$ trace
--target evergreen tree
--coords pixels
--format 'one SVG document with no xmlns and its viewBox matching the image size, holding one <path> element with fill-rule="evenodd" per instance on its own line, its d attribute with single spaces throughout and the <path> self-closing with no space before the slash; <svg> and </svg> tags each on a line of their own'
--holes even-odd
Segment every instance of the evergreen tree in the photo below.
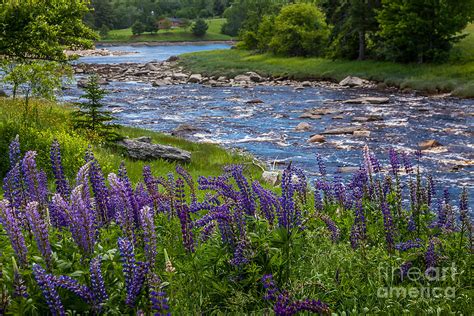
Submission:
<svg viewBox="0 0 474 316">
<path fill-rule="evenodd" d="M 140 35 L 145 32 L 145 26 L 142 22 L 138 21 L 136 21 L 132 26 L 132 31 L 133 35 Z"/>
<path fill-rule="evenodd" d="M 203 37 L 206 33 L 208 29 L 208 24 L 202 19 L 198 19 L 194 24 L 192 30 L 193 35 L 194 35 L 198 37 Z"/>
<path fill-rule="evenodd" d="M 102 137 L 108 139 L 117 138 L 117 133 L 111 131 L 119 126 L 112 124 L 106 124 L 114 119 L 110 112 L 102 109 L 104 105 L 101 102 L 107 93 L 107 92 L 99 86 L 99 79 L 97 75 L 93 75 L 89 79 L 84 89 L 85 93 L 82 98 L 87 100 L 87 102 L 78 102 L 79 110 L 73 112 L 73 116 L 74 128 L 84 130 L 90 133 L 94 136 Z"/>
</svg>

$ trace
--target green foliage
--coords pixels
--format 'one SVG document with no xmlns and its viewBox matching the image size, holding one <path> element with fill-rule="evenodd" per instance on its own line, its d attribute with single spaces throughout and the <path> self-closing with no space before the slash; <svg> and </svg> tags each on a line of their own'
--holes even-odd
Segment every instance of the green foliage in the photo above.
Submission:
<svg viewBox="0 0 474 316">
<path fill-rule="evenodd" d="M 107 37 L 110 31 L 110 29 L 106 26 L 108 25 L 103 24 L 100 29 L 99 32 L 100 37 L 103 38 Z"/>
<path fill-rule="evenodd" d="M 136 21 L 132 26 L 131 30 L 132 30 L 133 35 L 139 35 L 145 32 L 145 26 L 142 22 L 138 21 Z"/>
<path fill-rule="evenodd" d="M 117 134 L 112 130 L 119 126 L 108 123 L 114 119 L 110 112 L 102 109 L 104 105 L 101 102 L 107 92 L 99 86 L 99 79 L 97 75 L 92 75 L 84 88 L 85 93 L 82 98 L 87 100 L 87 102 L 76 104 L 81 108 L 73 113 L 73 125 L 75 129 L 84 130 L 89 134 L 96 135 L 105 139 L 113 139 L 117 137 Z"/>
<path fill-rule="evenodd" d="M 277 54 L 292 56 L 321 56 L 325 51 L 329 30 L 325 22 L 322 12 L 317 9 L 317 7 L 311 4 L 300 3 L 286 6 L 282 8 L 280 14 L 276 17 L 272 35 L 269 45 L 269 49 Z M 266 27 L 264 23 L 263 30 L 270 30 L 269 22 Z M 265 40 L 270 36 L 263 34 L 261 39 Z"/>
<path fill-rule="evenodd" d="M 88 0 L 73 0 L 69 1 L 57 0 L 44 1 L 40 0 L 19 1 L 15 0 L 4 0 L 0 6 L 0 57 L 12 59 L 41 59 L 63 61 L 67 59 L 63 49 L 82 48 L 90 48 L 93 44 L 92 40 L 97 38 L 96 34 L 84 24 L 82 18 L 88 11 Z"/>
<path fill-rule="evenodd" d="M 203 37 L 206 33 L 209 27 L 207 23 L 202 19 L 198 19 L 194 24 L 192 28 L 192 33 L 197 37 Z"/>
<path fill-rule="evenodd" d="M 37 97 L 49 100 L 55 100 L 55 93 L 63 85 L 63 79 L 70 79 L 73 74 L 69 66 L 55 62 L 39 61 L 41 62 L 28 61 L 24 61 L 20 63 L 9 63 L 5 62 L 1 69 L 5 74 L 1 80 L 5 83 L 12 85 L 13 93 L 13 99 L 20 95 L 24 96 L 24 117 L 28 118 L 29 104 L 30 98 Z"/>
<path fill-rule="evenodd" d="M 380 24 L 380 30 L 378 34 L 381 38 L 381 54 L 388 60 L 403 62 L 425 62 L 446 60 L 453 43 L 459 41 L 462 37 L 458 35 L 474 17 L 474 0 L 459 1 L 455 0 L 441 0 L 437 1 L 423 0 L 410 1 L 396 0 L 385 0 L 377 18 Z"/>
<path fill-rule="evenodd" d="M 159 29 L 166 30 L 167 30 L 171 29 L 172 25 L 172 22 L 168 19 L 166 18 L 159 21 Z"/>
</svg>

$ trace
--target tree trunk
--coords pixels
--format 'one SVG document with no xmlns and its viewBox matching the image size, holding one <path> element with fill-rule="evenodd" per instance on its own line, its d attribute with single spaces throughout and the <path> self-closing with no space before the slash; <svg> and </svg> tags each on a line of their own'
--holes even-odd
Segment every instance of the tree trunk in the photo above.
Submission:
<svg viewBox="0 0 474 316">
<path fill-rule="evenodd" d="M 364 60 L 365 58 L 366 41 L 365 38 L 365 32 L 364 30 L 360 30 L 359 33 L 359 53 L 358 60 Z"/>
</svg>

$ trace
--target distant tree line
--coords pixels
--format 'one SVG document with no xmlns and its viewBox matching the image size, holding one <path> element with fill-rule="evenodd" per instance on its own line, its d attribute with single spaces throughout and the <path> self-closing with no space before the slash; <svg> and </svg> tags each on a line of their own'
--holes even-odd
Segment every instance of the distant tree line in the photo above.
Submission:
<svg viewBox="0 0 474 316">
<path fill-rule="evenodd" d="M 223 12 L 227 20 L 222 29 L 223 33 L 235 36 L 239 35 L 242 41 L 240 47 L 289 56 L 322 56 L 331 58 L 388 60 L 399 62 L 432 62 L 445 61 L 453 44 L 464 37 L 462 33 L 468 23 L 472 22 L 474 17 L 474 0 L 325 0 L 303 1 L 279 0 L 234 0 L 229 8 Z"/>
</svg>

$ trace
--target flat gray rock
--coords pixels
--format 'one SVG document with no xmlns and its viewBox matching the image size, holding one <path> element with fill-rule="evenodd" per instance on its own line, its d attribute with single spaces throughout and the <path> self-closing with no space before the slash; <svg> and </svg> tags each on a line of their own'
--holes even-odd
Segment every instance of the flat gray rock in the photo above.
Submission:
<svg viewBox="0 0 474 316">
<path fill-rule="evenodd" d="M 361 129 L 362 128 L 349 126 L 350 127 L 343 127 L 326 129 L 326 130 L 320 133 L 323 135 L 335 135 L 348 134 L 352 134 L 356 131 L 361 130 Z"/>
<path fill-rule="evenodd" d="M 150 160 L 163 159 L 173 161 L 177 161 L 186 163 L 190 162 L 191 158 L 191 153 L 189 152 L 175 147 L 162 145 L 152 143 L 151 138 L 147 137 L 141 137 L 134 139 L 125 139 L 121 141 L 117 142 L 117 145 L 123 148 L 128 156 L 134 159 L 146 161 Z"/>
</svg>

